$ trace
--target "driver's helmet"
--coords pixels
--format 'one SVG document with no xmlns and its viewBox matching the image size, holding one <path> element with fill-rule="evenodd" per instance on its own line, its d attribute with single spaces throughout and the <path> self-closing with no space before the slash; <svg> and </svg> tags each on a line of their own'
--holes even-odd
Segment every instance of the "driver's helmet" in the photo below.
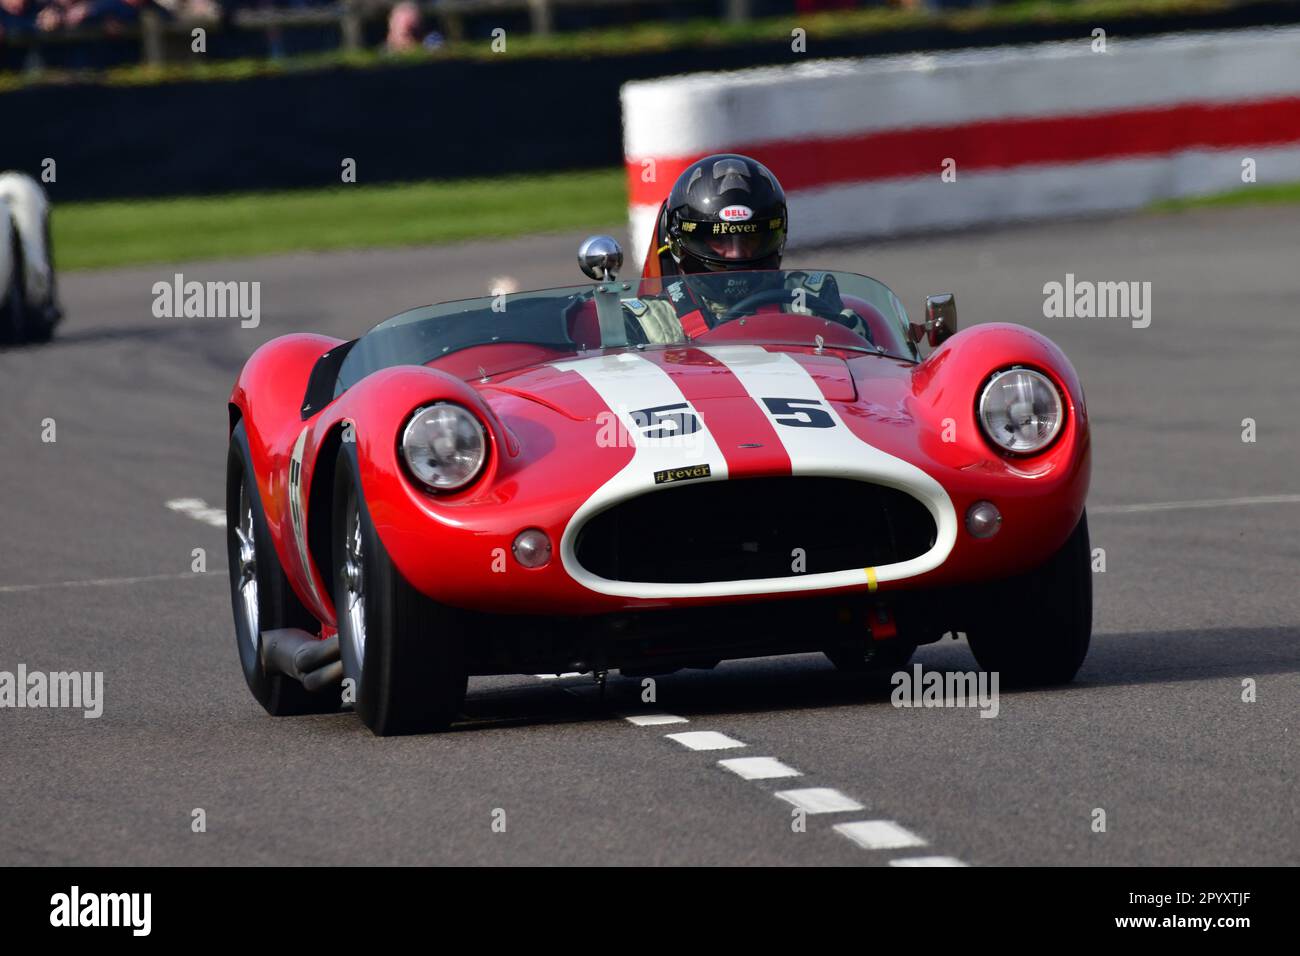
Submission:
<svg viewBox="0 0 1300 956">
<path fill-rule="evenodd" d="M 702 277 L 689 283 L 710 298 L 733 302 L 753 293 L 761 282 L 706 278 L 703 274 L 779 269 L 789 225 L 785 193 L 774 175 L 757 160 L 737 154 L 716 154 L 695 162 L 678 177 L 664 206 L 661 227 L 667 249 L 680 273 Z"/>
</svg>

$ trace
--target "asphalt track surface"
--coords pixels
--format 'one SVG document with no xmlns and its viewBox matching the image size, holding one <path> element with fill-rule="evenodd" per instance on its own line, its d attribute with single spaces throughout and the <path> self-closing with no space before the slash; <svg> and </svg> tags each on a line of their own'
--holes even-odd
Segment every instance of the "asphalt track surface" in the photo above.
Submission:
<svg viewBox="0 0 1300 956">
<path fill-rule="evenodd" d="M 1095 643 L 1076 683 L 1064 689 L 1002 694 L 996 720 L 969 709 L 895 709 L 887 683 L 839 674 L 818 655 L 735 663 L 659 678 L 655 706 L 641 705 L 638 681 L 613 677 L 603 702 L 587 678 L 472 680 L 466 721 L 444 735 L 377 740 L 351 714 L 288 719 L 266 717 L 245 689 L 235 653 L 221 530 L 164 506 L 181 497 L 222 506 L 227 393 L 241 363 L 260 342 L 293 329 L 352 336 L 386 315 L 422 302 L 486 292 L 491 276 L 511 275 L 523 289 L 582 282 L 573 258 L 579 236 L 66 275 L 63 285 L 69 316 L 53 346 L 0 352 L 0 502 L 0 669 L 104 671 L 104 716 L 94 720 L 68 710 L 0 710 L 0 864 L 476 863 L 775 864 L 885 865 L 901 858 L 946 857 L 970 864 L 1300 864 L 1296 790 L 1300 601 L 1300 501 L 1213 503 L 1297 494 L 1296 360 L 1300 358 L 1295 210 L 1268 208 L 1128 217 L 790 254 L 787 263 L 864 271 L 887 280 L 913 310 L 926 292 L 955 291 L 962 323 L 1009 319 L 1045 331 L 1067 351 L 1084 380 L 1094 425 L 1093 546 L 1106 549 L 1106 572 L 1095 574 Z M 263 321 L 253 330 L 230 320 L 154 319 L 151 285 L 177 271 L 195 280 L 261 280 Z M 1146 330 L 1121 319 L 1043 319 L 1043 284 L 1071 272 L 1081 279 L 1151 281 L 1154 319 Z M 793 832 L 791 807 L 776 790 L 830 787 L 863 808 L 808 816 L 806 832 Z M 833 829 L 835 823 L 892 820 L 927 845 L 867 850 Z M 773 757 L 803 776 L 749 781 L 717 764 L 731 757 Z M 975 665 L 963 641 L 946 641 L 917 653 L 926 669 L 969 670 Z M 747 745 L 730 751 L 692 751 L 665 734 L 715 730 Z M 636 727 L 620 711 L 670 712 L 687 723 Z M 1205 506 L 1123 511 L 1116 506 L 1199 501 Z M 190 573 L 193 548 L 206 549 L 208 573 Z M 1257 421 L 1257 442 L 1242 442 L 1242 419 Z M 41 442 L 44 418 L 56 419 L 56 442 Z M 1096 807 L 1107 811 L 1106 833 L 1091 831 Z M 191 832 L 194 809 L 206 811 L 206 833 Z M 1256 682 L 1257 701 L 1242 702 L 1245 678 Z"/>
</svg>

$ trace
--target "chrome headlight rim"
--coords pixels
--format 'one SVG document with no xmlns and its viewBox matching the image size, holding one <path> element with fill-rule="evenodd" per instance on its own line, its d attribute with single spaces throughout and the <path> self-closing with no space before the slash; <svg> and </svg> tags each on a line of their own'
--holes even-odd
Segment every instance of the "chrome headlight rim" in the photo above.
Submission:
<svg viewBox="0 0 1300 956">
<path fill-rule="evenodd" d="M 425 403 L 415 408 L 407 418 L 398 439 L 398 456 L 408 476 L 418 488 L 434 494 L 451 494 L 462 491 L 474 484 L 484 474 L 490 454 L 490 441 L 487 428 L 479 416 L 471 409 L 457 402 L 440 400 Z M 425 479 L 413 463 L 408 450 L 412 430 L 427 412 L 437 407 L 446 407 L 463 416 L 475 429 L 479 442 L 478 460 L 471 471 L 458 481 L 439 484 Z"/>
<path fill-rule="evenodd" d="M 1000 368 L 989 375 L 980 391 L 975 408 L 976 418 L 981 432 L 988 444 L 1001 455 L 1014 458 L 1030 458 L 1043 454 L 1057 442 L 1064 430 L 1068 413 L 1068 405 L 1063 391 L 1052 376 L 1042 369 L 1029 365 L 1017 364 Z M 1008 375 L 1017 373 L 1028 374 L 1041 380 L 1056 401 L 1058 411 L 1054 428 L 1048 437 L 1032 448 L 1026 449 L 1015 449 L 1007 447 L 996 439 L 987 424 L 984 413 L 987 399 L 994 385 Z"/>
</svg>

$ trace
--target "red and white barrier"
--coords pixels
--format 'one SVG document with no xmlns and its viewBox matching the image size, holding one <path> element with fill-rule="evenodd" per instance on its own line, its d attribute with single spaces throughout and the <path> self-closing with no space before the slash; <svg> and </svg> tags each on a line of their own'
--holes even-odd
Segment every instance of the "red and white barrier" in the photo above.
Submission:
<svg viewBox="0 0 1300 956">
<path fill-rule="evenodd" d="M 728 150 L 750 155 L 772 168 L 790 196 L 791 244 L 880 237 L 915 231 L 1134 208 L 1161 199 L 1243 188 L 1243 159 L 1253 159 L 1259 183 L 1300 180 L 1300 29 L 1195 34 L 1144 40 L 1109 39 L 1106 52 L 1093 52 L 1091 38 L 1039 46 L 855 60 L 829 60 L 789 66 L 631 82 L 623 87 L 624 144 L 631 200 L 630 219 L 639 260 L 652 233 L 653 216 L 680 171 L 700 156 Z M 945 159 L 954 162 L 955 180 L 942 179 Z"/>
</svg>

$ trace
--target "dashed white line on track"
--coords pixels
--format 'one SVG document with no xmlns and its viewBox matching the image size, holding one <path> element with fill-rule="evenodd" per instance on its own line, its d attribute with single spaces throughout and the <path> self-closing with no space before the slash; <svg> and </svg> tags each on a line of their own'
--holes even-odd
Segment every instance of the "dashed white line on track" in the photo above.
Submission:
<svg viewBox="0 0 1300 956">
<path fill-rule="evenodd" d="M 771 757 L 746 757 L 720 760 L 719 765 L 747 780 L 775 779 L 802 776 L 801 772 Z"/>
<path fill-rule="evenodd" d="M 669 739 L 673 740 L 689 749 L 698 751 L 728 749 L 746 747 L 744 743 L 719 732 L 711 731 L 694 731 L 664 735 Z"/>
<path fill-rule="evenodd" d="M 815 814 L 857 811 L 865 809 L 863 804 L 833 788 L 805 788 L 775 792 L 775 796 L 810 814 Z"/>
<path fill-rule="evenodd" d="M 665 713 L 650 713 L 648 714 L 627 714 L 621 715 L 630 723 L 637 726 L 655 726 L 690 722 L 687 718 Z"/>
<path fill-rule="evenodd" d="M 900 849 L 927 845 L 927 841 L 893 821 L 885 820 L 870 820 L 836 824 L 833 829 L 864 849 L 871 850 Z"/>
<path fill-rule="evenodd" d="M 859 820 L 836 824 L 831 828 L 864 850 L 888 851 L 927 847 L 928 841 L 892 820 Z M 776 791 L 774 796 L 808 814 L 828 814 L 857 812 L 865 809 L 864 804 L 834 788 L 824 787 L 806 787 Z M 802 777 L 802 772 L 773 757 L 757 756 L 720 759 L 717 765 L 745 780 L 763 780 Z M 748 744 L 717 731 L 686 731 L 663 735 L 692 751 L 708 751 L 743 748 Z M 634 726 L 658 726 L 690 722 L 687 718 L 665 712 L 617 713 Z M 954 857 L 935 855 L 897 858 L 889 861 L 890 866 L 925 867 L 964 867 L 969 865 Z M 536 674 L 543 679 L 583 676 L 575 671 L 563 674 Z M 583 696 L 576 687 L 565 687 L 568 693 Z"/>
<path fill-rule="evenodd" d="M 890 867 L 965 867 L 969 865 L 956 858 L 947 856 L 928 856 L 924 857 L 901 858 L 889 861 Z"/>
<path fill-rule="evenodd" d="M 226 528 L 226 517 L 224 509 L 210 506 L 202 498 L 180 498 L 167 501 L 164 505 L 169 509 L 215 527 Z"/>
<path fill-rule="evenodd" d="M 225 574 L 216 575 L 196 572 L 176 573 L 131 577 L 76 580 L 37 584 L 10 585 L 0 586 L 0 593 L 14 593 L 62 588 L 121 586 L 136 584 L 191 579 L 218 578 L 225 580 Z"/>
<path fill-rule="evenodd" d="M 1300 503 L 1300 494 L 1193 500 L 1139 504 L 1089 506 L 1088 513 L 1097 515 L 1126 514 L 1175 510 L 1204 509 L 1276 504 L 1293 504 Z"/>
</svg>

